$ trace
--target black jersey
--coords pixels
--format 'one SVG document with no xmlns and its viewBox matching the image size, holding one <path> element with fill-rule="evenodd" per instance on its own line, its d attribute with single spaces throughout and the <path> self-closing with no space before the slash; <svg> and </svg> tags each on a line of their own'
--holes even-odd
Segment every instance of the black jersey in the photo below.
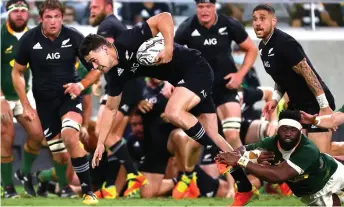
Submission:
<svg viewBox="0 0 344 207">
<path fill-rule="evenodd" d="M 330 95 L 330 91 L 321 78 L 315 70 L 300 44 L 291 36 L 284 32 L 276 28 L 273 33 L 271 37 L 266 44 L 262 41 L 260 42 L 259 47 L 260 54 L 264 67 L 266 71 L 280 87 L 286 91 L 289 97 L 291 103 L 299 105 L 303 105 L 306 103 L 313 103 L 317 106 L 316 98 L 315 97 L 309 88 L 304 78 L 293 70 L 292 67 L 297 65 L 302 59 L 306 58 L 308 64 L 311 68 L 317 77 L 326 95 Z"/>
<path fill-rule="evenodd" d="M 106 38 L 112 38 L 115 40 L 121 33 L 122 32 L 126 30 L 126 29 L 125 25 L 120 22 L 115 15 L 111 14 L 112 15 L 108 15 L 99 25 L 97 30 L 97 34 L 102 36 Z M 106 84 L 104 88 L 105 90 L 105 94 L 109 93 L 108 92 L 108 85 Z M 104 77 L 107 82 L 108 80 L 108 75 L 106 74 L 105 73 Z"/>
<path fill-rule="evenodd" d="M 29 64 L 32 71 L 33 79 L 33 92 L 35 99 L 42 99 L 47 100 L 61 96 L 64 96 L 64 90 L 63 85 L 69 83 L 78 81 L 79 79 L 78 75 L 75 69 L 75 64 L 78 56 L 87 69 L 92 69 L 91 65 L 86 63 L 79 55 L 79 47 L 84 37 L 83 35 L 74 29 L 62 25 L 61 31 L 57 38 L 52 41 L 42 33 L 42 26 L 40 23 L 39 25 L 25 33 L 18 43 L 18 48 L 15 61 L 21 65 L 25 65 Z"/>
<path fill-rule="evenodd" d="M 219 70 L 225 72 L 224 75 L 228 74 L 230 72 L 237 72 L 233 59 L 231 55 L 231 45 L 233 41 L 240 44 L 247 39 L 248 35 L 243 26 L 238 21 L 231 17 L 226 16 L 221 14 L 217 14 L 217 18 L 216 23 L 212 27 L 208 29 L 200 24 L 196 15 L 190 17 L 183 22 L 178 28 L 175 35 L 175 41 L 180 44 L 191 48 L 198 49 L 211 65 L 214 71 L 218 72 Z"/>
<path fill-rule="evenodd" d="M 136 53 L 141 44 L 152 37 L 152 33 L 148 24 L 146 22 L 139 26 L 136 26 L 129 30 L 124 31 L 116 40 L 114 44 L 118 52 L 119 64 L 109 71 L 109 96 L 117 96 L 123 91 L 123 87 L 126 82 L 131 79 L 144 76 L 155 78 L 162 80 L 168 80 L 171 84 L 175 84 L 182 79 L 183 74 L 187 73 L 190 68 L 190 64 L 196 65 L 200 59 L 202 60 L 200 52 L 196 50 L 186 48 L 178 44 L 174 44 L 173 58 L 172 58 L 171 62 L 157 66 L 151 66 L 149 67 L 140 65 L 137 61 L 136 57 Z"/>
</svg>

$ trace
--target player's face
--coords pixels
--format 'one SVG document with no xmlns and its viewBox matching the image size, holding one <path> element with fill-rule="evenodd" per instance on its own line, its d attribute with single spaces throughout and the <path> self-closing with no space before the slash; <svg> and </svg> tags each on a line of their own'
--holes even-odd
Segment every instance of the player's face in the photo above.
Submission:
<svg viewBox="0 0 344 207">
<path fill-rule="evenodd" d="M 198 4 L 197 5 L 197 15 L 198 19 L 202 24 L 206 24 L 210 22 L 216 18 L 216 11 L 215 4 L 211 3 L 200 3 Z"/>
<path fill-rule="evenodd" d="M 63 15 L 59 9 L 49 10 L 51 9 L 46 9 L 42 15 L 41 19 L 43 31 L 45 35 L 49 36 L 53 36 L 57 37 L 60 32 L 62 25 Z"/>
<path fill-rule="evenodd" d="M 141 116 L 137 115 L 135 115 L 131 117 L 130 122 L 131 127 L 132 131 L 132 132 L 135 136 L 139 138 L 143 138 L 144 126 L 143 128 L 142 120 Z"/>
<path fill-rule="evenodd" d="M 294 127 L 290 126 L 280 126 L 278 130 L 279 140 L 280 146 L 281 144 L 282 149 L 286 150 L 290 150 L 294 148 L 298 142 L 300 138 L 301 132 L 300 130 Z"/>
<path fill-rule="evenodd" d="M 258 10 L 253 13 L 252 21 L 252 25 L 256 34 L 257 37 L 263 39 L 268 38 L 276 24 L 277 20 L 275 16 L 267 11 L 263 10 Z"/>
<path fill-rule="evenodd" d="M 105 4 L 104 0 L 92 0 L 89 7 L 90 11 L 89 23 L 93 26 L 97 26 L 98 25 L 103 21 L 106 16 L 105 9 Z"/>
<path fill-rule="evenodd" d="M 86 61 L 92 63 L 94 69 L 98 69 L 104 71 L 102 72 L 107 73 L 111 68 L 119 64 L 117 57 L 117 54 L 110 54 L 109 50 L 111 50 L 106 46 L 104 45 L 99 48 L 95 50 L 92 50 L 85 58 Z"/>
<path fill-rule="evenodd" d="M 21 32 L 26 28 L 29 17 L 29 15 L 28 10 L 24 9 L 15 9 L 9 13 L 8 20 L 9 24 L 11 28 L 12 29 L 16 32 Z"/>
</svg>

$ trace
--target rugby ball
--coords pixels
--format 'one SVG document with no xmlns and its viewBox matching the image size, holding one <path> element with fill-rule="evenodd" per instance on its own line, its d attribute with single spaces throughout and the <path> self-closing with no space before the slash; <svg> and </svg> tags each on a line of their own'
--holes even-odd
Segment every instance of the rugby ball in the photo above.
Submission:
<svg viewBox="0 0 344 207">
<path fill-rule="evenodd" d="M 138 63 L 144 66 L 153 66 L 157 64 L 156 58 L 160 52 L 161 51 L 164 49 L 164 39 L 161 37 L 154 37 L 150 39 L 145 41 L 139 48 L 136 55 L 136 60 L 137 58 Z"/>
</svg>

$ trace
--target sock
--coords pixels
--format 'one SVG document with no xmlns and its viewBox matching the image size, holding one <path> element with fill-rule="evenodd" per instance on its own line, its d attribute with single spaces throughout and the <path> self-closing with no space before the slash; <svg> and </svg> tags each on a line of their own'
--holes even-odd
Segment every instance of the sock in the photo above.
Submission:
<svg viewBox="0 0 344 207">
<path fill-rule="evenodd" d="M 89 162 L 87 158 L 87 155 L 84 155 L 86 156 L 75 158 L 71 158 L 72 165 L 74 170 L 78 177 L 81 185 L 82 191 L 83 194 L 87 194 L 90 191 L 92 191 L 91 187 L 91 179 L 90 175 Z"/>
<path fill-rule="evenodd" d="M 115 182 L 120 168 L 121 164 L 118 159 L 118 158 L 113 155 L 112 155 L 108 157 L 107 162 L 108 160 L 107 167 L 106 179 L 106 183 L 105 187 L 107 187 L 115 185 Z"/>
<path fill-rule="evenodd" d="M 184 173 L 187 177 L 192 178 L 193 172 L 194 171 L 189 172 L 185 171 Z"/>
<path fill-rule="evenodd" d="M 190 137 L 205 147 L 209 150 L 213 152 L 215 153 L 213 154 L 217 154 L 220 150 L 210 137 L 207 135 L 203 127 L 199 121 L 194 125 L 194 126 L 187 130 L 184 130 L 185 133 Z"/>
<path fill-rule="evenodd" d="M 31 173 L 32 167 L 34 162 L 38 155 L 39 151 L 36 151 L 30 148 L 27 143 L 24 146 L 24 152 L 22 166 L 21 170 L 24 175 Z"/>
<path fill-rule="evenodd" d="M 41 171 L 38 176 L 40 181 L 44 182 L 53 181 L 54 181 L 54 177 L 56 177 L 56 173 L 55 168 L 51 168 L 51 169 Z M 54 162 L 55 164 L 55 161 Z"/>
<path fill-rule="evenodd" d="M 68 185 L 67 173 L 66 175 L 68 165 L 67 164 L 63 164 L 57 163 L 55 160 L 54 163 L 56 173 L 57 179 L 57 180 L 59 184 L 59 188 L 62 189 L 67 185 Z"/>
<path fill-rule="evenodd" d="M 139 174 L 137 170 L 134 165 L 134 163 L 131 158 L 129 154 L 127 146 L 124 140 L 122 138 L 122 140 L 118 142 L 114 145 L 110 147 L 111 152 L 112 150 L 113 155 L 117 157 L 120 162 L 121 163 L 123 164 L 128 174 L 132 173 L 136 175 L 138 175 Z"/>
<path fill-rule="evenodd" d="M 1 160 L 1 181 L 3 185 L 3 186 L 12 185 L 13 183 L 12 177 L 13 173 L 13 156 L 3 157 L 2 155 Z"/>
<path fill-rule="evenodd" d="M 248 179 L 244 171 L 241 167 L 235 166 L 237 167 L 233 167 L 231 171 L 231 174 L 234 179 L 236 183 L 238 188 L 238 192 L 250 192 L 252 189 L 252 185 Z"/>
</svg>

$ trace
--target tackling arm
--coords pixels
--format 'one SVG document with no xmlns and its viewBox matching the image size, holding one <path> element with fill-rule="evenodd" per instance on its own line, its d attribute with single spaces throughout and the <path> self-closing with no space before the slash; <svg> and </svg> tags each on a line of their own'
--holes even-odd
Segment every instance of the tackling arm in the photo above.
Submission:
<svg viewBox="0 0 344 207">
<path fill-rule="evenodd" d="M 23 65 L 19 64 L 15 61 L 14 64 L 12 71 L 12 79 L 15 90 L 19 97 L 20 101 L 22 105 L 30 105 L 30 103 L 27 97 L 25 86 L 24 71 L 25 71 L 27 67 Z"/>
</svg>

